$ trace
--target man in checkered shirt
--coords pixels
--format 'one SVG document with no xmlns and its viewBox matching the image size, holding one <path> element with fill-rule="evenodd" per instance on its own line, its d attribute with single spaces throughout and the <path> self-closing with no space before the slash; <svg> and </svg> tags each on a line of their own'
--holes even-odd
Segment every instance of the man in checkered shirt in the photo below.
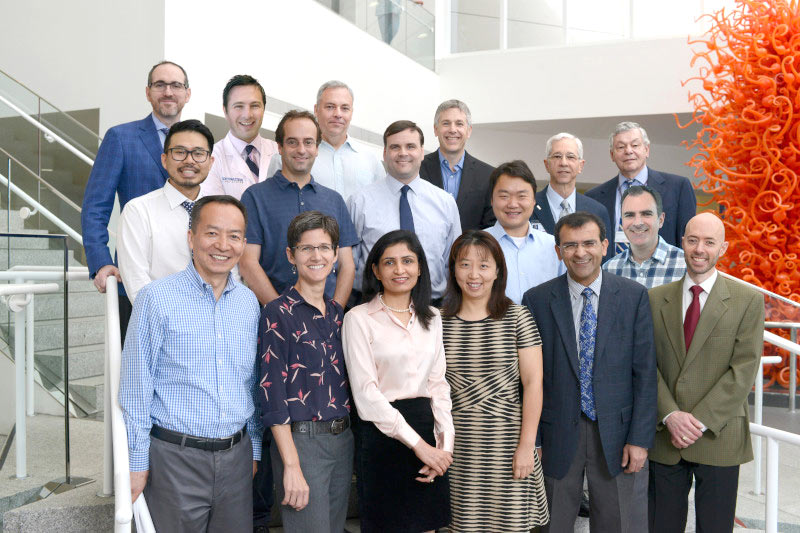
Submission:
<svg viewBox="0 0 800 533">
<path fill-rule="evenodd" d="M 629 248 L 613 257 L 603 265 L 603 269 L 609 272 L 638 282 L 649 289 L 683 278 L 686 269 L 683 250 L 667 243 L 658 233 L 665 219 L 660 193 L 648 186 L 632 186 L 622 194 L 621 209 L 622 228 L 630 244 Z"/>
</svg>

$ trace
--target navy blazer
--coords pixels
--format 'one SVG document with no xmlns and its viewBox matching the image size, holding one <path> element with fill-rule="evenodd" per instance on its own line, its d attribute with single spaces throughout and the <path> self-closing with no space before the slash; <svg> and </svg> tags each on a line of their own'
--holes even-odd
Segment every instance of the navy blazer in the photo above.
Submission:
<svg viewBox="0 0 800 533">
<path fill-rule="evenodd" d="M 491 205 L 491 193 L 489 179 L 494 168 L 465 152 L 460 185 L 456 199 L 460 217 L 462 232 L 471 229 L 482 229 L 492 226 L 496 222 Z M 420 177 L 440 188 L 444 189 L 439 153 L 438 149 L 424 157 L 420 170 Z"/>
<path fill-rule="evenodd" d="M 90 275 L 93 279 L 99 269 L 106 265 L 115 264 L 108 247 L 109 234 L 107 228 L 117 193 L 121 210 L 129 200 L 163 187 L 169 176 L 161 163 L 162 145 L 151 114 L 143 119 L 115 126 L 108 130 L 99 148 L 84 194 L 81 217 L 82 235 Z"/>
<path fill-rule="evenodd" d="M 681 247 L 681 243 L 686 224 L 690 219 L 696 215 L 696 198 L 693 187 L 689 179 L 678 175 L 661 172 L 648 167 L 648 176 L 647 185 L 660 193 L 662 197 L 663 211 L 666 215 L 664 223 L 659 232 L 666 242 L 674 246 Z M 588 191 L 586 195 L 605 206 L 610 220 L 614 221 L 613 228 L 608 231 L 609 237 L 609 256 L 613 256 L 615 231 L 617 223 L 615 219 L 616 205 L 616 193 L 618 185 L 618 174 L 610 180 Z"/>
<path fill-rule="evenodd" d="M 594 362 L 593 381 L 598 428 L 608 470 L 613 477 L 621 472 L 622 454 L 625 443 L 648 448 L 652 447 L 656 428 L 657 398 L 656 357 L 648 293 L 645 287 L 630 280 L 603 271 L 597 314 L 598 319 Z M 539 430 L 541 440 L 544 475 L 560 480 L 567 474 L 577 449 L 579 419 L 581 415 L 578 348 L 566 273 L 527 291 L 521 301 L 533 314 L 542 340 L 543 368 L 543 405 Z"/>
</svg>

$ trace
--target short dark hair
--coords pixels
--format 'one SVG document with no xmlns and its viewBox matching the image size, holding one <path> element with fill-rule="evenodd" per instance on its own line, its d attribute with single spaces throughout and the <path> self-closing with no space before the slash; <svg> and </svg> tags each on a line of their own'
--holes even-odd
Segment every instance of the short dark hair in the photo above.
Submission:
<svg viewBox="0 0 800 533">
<path fill-rule="evenodd" d="M 634 185 L 625 190 L 621 196 L 620 205 L 621 206 L 625 199 L 629 196 L 640 196 L 646 193 L 650 194 L 655 201 L 657 212 L 657 216 L 661 215 L 663 211 L 663 204 L 661 194 L 654 189 L 646 185 Z"/>
<path fill-rule="evenodd" d="M 533 173 L 525 162 L 521 160 L 514 160 L 509 162 L 503 163 L 496 167 L 490 176 L 490 190 L 492 194 L 500 177 L 504 175 L 521 179 L 530 184 L 533 190 L 534 196 L 537 191 L 537 184 Z"/>
<path fill-rule="evenodd" d="M 243 203 L 234 197 L 229 195 L 213 195 L 209 196 L 205 196 L 196 201 L 192 210 L 190 223 L 192 232 L 195 232 L 203 209 L 208 205 L 214 203 L 232 205 L 239 209 L 243 216 L 245 224 L 245 230 L 247 225 L 247 212 Z"/>
<path fill-rule="evenodd" d="M 260 91 L 262 98 L 262 103 L 266 106 L 266 96 L 265 91 L 261 84 L 254 77 L 245 74 L 243 75 L 234 75 L 227 83 L 223 91 L 223 108 L 227 110 L 227 106 L 229 97 L 229 94 L 233 88 L 240 86 L 256 86 Z"/>
<path fill-rule="evenodd" d="M 176 63 L 170 61 L 164 60 L 160 62 L 153 65 L 148 73 L 147 80 L 147 87 L 151 86 L 152 82 L 152 77 L 154 70 L 160 66 L 167 64 L 173 65 L 179 68 L 182 72 L 184 76 L 184 87 L 189 88 L 188 76 L 184 68 Z"/>
<path fill-rule="evenodd" d="M 208 127 L 198 120 L 194 119 L 188 119 L 190 120 L 180 121 L 171 126 L 165 138 L 164 147 L 164 153 L 166 153 L 170 147 L 172 136 L 180 132 L 189 131 L 193 131 L 202 134 L 206 139 L 208 143 L 208 149 L 210 153 L 213 149 L 214 143 L 214 139 L 213 135 Z"/>
<path fill-rule="evenodd" d="M 383 135 L 384 149 L 387 145 L 387 139 L 388 137 L 409 129 L 416 131 L 419 135 L 420 142 L 420 146 L 424 145 L 424 135 L 421 129 L 414 122 L 407 120 L 401 120 L 394 122 L 387 127 Z"/>
<path fill-rule="evenodd" d="M 288 247 L 293 250 L 305 232 L 317 229 L 322 229 L 331 238 L 331 242 L 335 249 L 338 247 L 339 239 L 339 227 L 335 218 L 315 210 L 303 212 L 293 218 L 289 225 L 287 232 L 287 239 Z"/>
<path fill-rule="evenodd" d="M 455 316 L 461 308 L 463 293 L 457 282 L 455 274 L 457 261 L 466 254 L 468 247 L 473 246 L 486 252 L 493 258 L 497 266 L 497 277 L 492 286 L 488 305 L 489 317 L 496 320 L 504 317 L 512 302 L 505 294 L 508 273 L 502 248 L 494 237 L 485 231 L 479 230 L 467 230 L 454 241 L 450 251 L 448 263 L 448 281 L 444 299 L 442 314 L 446 316 Z"/>
<path fill-rule="evenodd" d="M 285 124 L 292 120 L 305 118 L 311 120 L 315 126 L 317 131 L 316 144 L 319 145 L 322 139 L 322 132 L 316 117 L 311 113 L 307 111 L 294 110 L 290 110 L 282 117 L 276 128 L 275 135 L 275 140 L 278 145 L 283 146 L 285 134 Z"/>
<path fill-rule="evenodd" d="M 364 302 L 368 302 L 384 291 L 382 284 L 373 273 L 373 266 L 377 266 L 382 256 L 387 248 L 396 244 L 403 243 L 407 245 L 410 251 L 417 256 L 420 271 L 420 275 L 411 293 L 411 300 L 414 306 L 416 314 L 423 328 L 427 330 L 434 315 L 433 311 L 430 305 L 431 299 L 431 279 L 424 250 L 415 233 L 407 230 L 394 230 L 383 235 L 374 245 L 368 255 L 364 269 L 362 285 L 362 298 Z"/>
<path fill-rule="evenodd" d="M 579 211 L 567 215 L 559 219 L 555 225 L 554 234 L 556 245 L 560 247 L 560 231 L 562 227 L 566 226 L 573 229 L 581 227 L 589 223 L 594 223 L 599 227 L 600 239 L 601 242 L 606 239 L 606 230 L 605 225 L 601 219 L 593 213 L 583 211 Z"/>
</svg>

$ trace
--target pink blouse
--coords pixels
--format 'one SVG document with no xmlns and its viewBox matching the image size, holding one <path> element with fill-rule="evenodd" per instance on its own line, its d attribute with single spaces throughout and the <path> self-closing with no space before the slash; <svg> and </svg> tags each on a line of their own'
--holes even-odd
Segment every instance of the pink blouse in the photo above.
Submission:
<svg viewBox="0 0 800 533">
<path fill-rule="evenodd" d="M 424 329 L 413 312 L 409 324 L 405 326 L 375 298 L 369 302 L 358 306 L 345 314 L 342 332 L 344 355 L 352 393 L 360 419 L 374 423 L 381 432 L 413 448 L 421 438 L 390 403 L 395 400 L 422 397 L 430 397 L 435 424 L 436 442 L 441 449 L 452 453 L 455 433 L 451 413 L 450 387 L 445 379 L 445 362 L 441 317 L 437 309 L 428 330 Z"/>
</svg>

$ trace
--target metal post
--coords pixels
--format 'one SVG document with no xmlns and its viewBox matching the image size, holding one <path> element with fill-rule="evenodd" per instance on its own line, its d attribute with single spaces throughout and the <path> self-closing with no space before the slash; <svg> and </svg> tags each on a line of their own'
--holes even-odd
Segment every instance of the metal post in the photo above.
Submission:
<svg viewBox="0 0 800 533">
<path fill-rule="evenodd" d="M 27 367 L 26 384 L 27 416 L 34 416 L 34 394 L 35 390 L 34 383 L 34 295 L 31 293 L 31 298 L 25 310 L 26 334 L 26 341 L 25 345 L 26 351 L 26 363 Z"/>
<path fill-rule="evenodd" d="M 789 391 L 789 412 L 794 413 L 796 409 L 796 390 L 797 386 L 796 377 L 796 368 L 797 354 L 791 353 L 789 354 L 790 368 Z M 795 327 L 790 327 L 790 340 L 795 343 L 797 342 L 797 331 Z"/>
<path fill-rule="evenodd" d="M 26 399 L 25 390 L 25 323 L 24 310 L 14 311 L 14 324 L 15 338 L 14 347 L 16 382 L 16 403 L 15 408 L 17 433 L 16 454 L 16 477 L 20 479 L 27 477 L 26 466 L 26 422 L 25 403 Z"/>
<path fill-rule="evenodd" d="M 765 531 L 768 533 L 777 533 L 778 498 L 779 450 L 779 442 L 772 437 L 767 436 L 767 472 L 766 476 L 767 486 L 766 493 L 765 514 L 766 518 Z"/>
<path fill-rule="evenodd" d="M 755 380 L 754 421 L 757 424 L 762 424 L 763 388 L 763 361 L 761 361 L 757 368 L 757 375 Z M 761 494 L 762 482 L 761 462 L 762 454 L 762 438 L 755 435 L 754 446 L 754 465 L 755 469 L 754 476 L 754 488 L 753 492 L 756 496 Z"/>
<path fill-rule="evenodd" d="M 65 480 L 68 485 L 72 484 L 71 475 L 70 446 L 70 432 L 69 405 L 70 401 L 69 380 L 69 339 L 68 334 L 69 316 L 68 307 L 69 303 L 68 298 L 68 278 L 67 274 L 69 261 L 67 238 L 63 236 L 64 257 L 63 300 L 64 304 L 63 313 L 63 346 L 64 350 L 63 367 L 64 393 L 64 413 L 65 435 Z"/>
<path fill-rule="evenodd" d="M 6 231 L 11 233 L 11 213 L 11 185 L 12 181 L 11 172 L 11 160 L 9 157 L 8 161 L 7 166 L 8 188 L 7 186 L 7 227 Z M 10 252 L 10 237 L 9 240 L 9 244 L 8 248 Z M 10 253 L 9 254 L 9 262 L 10 260 Z"/>
</svg>

